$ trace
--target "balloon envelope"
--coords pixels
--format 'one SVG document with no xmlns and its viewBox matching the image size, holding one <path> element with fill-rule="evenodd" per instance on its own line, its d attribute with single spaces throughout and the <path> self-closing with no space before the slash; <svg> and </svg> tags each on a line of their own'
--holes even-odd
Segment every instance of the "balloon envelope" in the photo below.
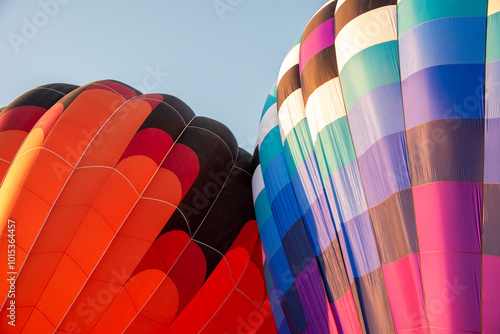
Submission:
<svg viewBox="0 0 500 334">
<path fill-rule="evenodd" d="M 2 303 L 0 333 L 224 333 L 275 332 L 264 283 L 261 246 L 253 210 L 251 188 L 252 156 L 238 147 L 235 138 L 224 125 L 204 117 L 197 117 L 187 105 L 173 96 L 154 94 L 143 95 L 129 86 L 113 81 L 100 81 L 80 87 L 60 84 L 42 86 L 25 94 L 1 111 L 0 118 L 0 212 L 2 267 L 8 278 L 15 277 L 15 284 L 2 278 L 0 293 Z"/>
<path fill-rule="evenodd" d="M 279 72 L 277 84 L 268 96 L 261 119 L 253 182 L 255 208 L 266 258 L 268 290 L 278 298 L 272 306 L 279 333 L 500 333 L 500 318 L 496 302 L 500 297 L 500 287 L 495 283 L 500 271 L 500 217 L 497 204 L 500 199 L 500 142 L 498 81 L 500 77 L 500 1 L 340 0 L 327 2 L 310 21 L 301 38 L 287 55 Z"/>
</svg>

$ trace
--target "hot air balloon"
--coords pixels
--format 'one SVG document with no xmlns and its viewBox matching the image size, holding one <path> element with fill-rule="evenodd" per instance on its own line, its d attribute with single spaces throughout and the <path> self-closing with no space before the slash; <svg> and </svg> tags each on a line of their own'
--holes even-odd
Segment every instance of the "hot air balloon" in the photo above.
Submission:
<svg viewBox="0 0 500 334">
<path fill-rule="evenodd" d="M 3 109 L 0 114 L 0 212 L 2 267 L 6 276 L 0 283 L 0 294 L 2 301 L 0 333 L 276 333 L 264 283 L 262 251 L 253 209 L 251 189 L 252 156 L 238 147 L 235 139 L 227 127 L 211 119 L 196 116 L 184 102 L 173 96 L 156 94 L 142 95 L 131 87 L 109 79 L 80 87 L 60 84 L 46 85 L 28 92 Z"/>
<path fill-rule="evenodd" d="M 265 255 L 266 280 L 278 333 L 408 333 L 417 334 L 500 333 L 500 312 L 496 303 L 500 298 L 500 215 L 498 211 L 500 198 L 500 96 L 498 90 L 500 79 L 500 1 L 384 0 L 341 0 L 327 2 L 310 21 L 300 39 L 287 54 L 279 72 L 277 83 L 267 98 L 262 116 L 254 162 L 257 167 L 253 179 L 254 204 Z"/>
</svg>

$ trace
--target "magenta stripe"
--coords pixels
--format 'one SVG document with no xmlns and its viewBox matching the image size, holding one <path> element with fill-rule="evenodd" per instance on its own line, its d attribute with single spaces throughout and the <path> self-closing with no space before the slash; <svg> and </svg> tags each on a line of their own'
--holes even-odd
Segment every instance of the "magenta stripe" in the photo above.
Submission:
<svg viewBox="0 0 500 334">
<path fill-rule="evenodd" d="M 416 221 L 420 248 L 420 252 L 431 252 L 440 251 L 481 253 L 480 240 L 480 229 L 482 205 L 482 183 L 450 182 L 440 182 L 420 186 L 413 189 Z"/>
<path fill-rule="evenodd" d="M 500 333 L 500 318 L 499 313 L 500 287 L 498 282 L 500 275 L 500 257 L 485 255 L 483 255 L 483 283 L 482 300 L 483 304 L 482 315 L 482 329 L 483 333 L 487 334 Z"/>
<path fill-rule="evenodd" d="M 334 35 L 334 19 L 332 18 L 323 23 L 319 26 L 309 35 L 305 41 L 302 41 L 301 45 L 299 63 L 299 69 L 301 74 L 303 69 L 312 57 L 325 48 L 331 45 L 333 45 L 335 40 Z"/>
<path fill-rule="evenodd" d="M 360 334 L 362 333 L 358 316 L 351 289 L 344 296 L 331 305 L 337 323 L 341 328 L 342 333 L 356 334 Z"/>
<path fill-rule="evenodd" d="M 386 285 L 394 326 L 396 332 L 409 332 L 414 331 L 418 332 L 427 327 L 424 302 L 424 297 L 422 289 L 422 283 L 420 271 L 419 254 L 412 254 L 399 261 L 383 266 L 383 269 Z"/>
</svg>

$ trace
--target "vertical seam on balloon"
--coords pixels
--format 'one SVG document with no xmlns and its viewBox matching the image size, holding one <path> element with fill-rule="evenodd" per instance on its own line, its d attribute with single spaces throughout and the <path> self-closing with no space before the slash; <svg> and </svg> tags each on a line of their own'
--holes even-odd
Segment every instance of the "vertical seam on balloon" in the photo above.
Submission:
<svg viewBox="0 0 500 334">
<path fill-rule="evenodd" d="M 352 133 L 350 125 L 348 113 L 347 106 L 344 105 L 346 113 L 346 118 L 348 127 L 351 135 L 350 137 L 352 144 L 354 152 L 357 167 L 359 174 L 367 209 L 366 211 L 368 214 L 370 220 L 370 224 L 373 235 L 373 238 L 376 246 L 377 252 L 378 257 L 380 265 L 380 270 L 383 280 L 386 300 L 388 304 L 392 330 L 392 333 L 396 333 L 395 332 L 394 320 L 392 314 L 392 309 L 388 294 L 386 281 L 385 276 L 383 269 L 383 264 L 382 259 L 380 253 L 379 245 L 373 224 L 373 221 L 368 203 L 366 196 L 366 192 L 362 174 L 359 166 L 359 162 L 354 141 L 352 137 Z M 342 88 L 342 81 L 339 73 L 339 83 Z M 343 89 L 342 91 L 345 99 L 345 95 Z M 393 6 L 392 4 L 388 6 Z M 358 17 L 364 14 L 359 15 Z"/>
<path fill-rule="evenodd" d="M 419 268 L 421 287 L 422 294 L 424 305 L 424 312 L 426 325 L 427 329 L 427 333 L 429 333 L 429 321 L 427 311 L 427 304 L 425 292 L 423 272 L 422 266 L 422 262 L 419 238 L 417 217 L 416 216 L 416 212 L 414 196 L 414 189 L 412 180 L 412 176 L 408 146 L 408 135 L 407 130 L 405 113 L 404 96 L 401 77 L 401 65 L 400 46 L 400 42 L 399 29 L 399 8 L 400 4 L 398 3 L 396 8 L 397 22 L 397 37 L 398 51 L 399 73 L 399 79 L 401 95 L 401 101 L 403 114 L 403 118 L 405 139 L 406 151 L 406 155 L 410 185 L 411 195 L 412 193 L 413 212 L 415 224 L 415 230 L 417 245 L 417 250 L 419 261 Z M 408 30 L 405 34 L 412 30 L 412 29 Z"/>
<path fill-rule="evenodd" d="M 188 220 L 182 211 L 175 205 L 166 201 L 161 200 L 156 198 L 144 197 L 139 197 L 142 199 L 155 201 L 164 203 L 170 205 L 175 208 L 175 210 L 179 212 L 182 216 L 183 217 L 186 224 L 189 232 L 189 236 L 192 237 L 192 234 Z"/>
<path fill-rule="evenodd" d="M 485 200 L 484 196 L 485 192 L 484 190 L 485 186 L 484 179 L 485 181 L 485 170 L 486 152 L 485 148 L 486 144 L 486 127 L 487 121 L 486 108 L 487 98 L 486 94 L 487 80 L 487 64 L 488 38 L 488 20 L 489 22 L 488 7 L 491 1 L 487 0 L 486 3 L 485 28 L 485 42 L 484 65 L 484 79 L 483 106 L 483 159 L 481 197 L 481 210 L 480 233 L 480 298 L 479 302 L 480 308 L 480 328 L 479 332 L 482 333 L 483 331 L 483 278 L 484 280 L 483 271 L 483 257 L 484 259 L 483 250 L 484 221 L 485 209 Z"/>
<path fill-rule="evenodd" d="M 94 141 L 109 121 L 128 101 L 125 101 L 111 114 L 96 133 L 85 149 L 80 158 L 76 163 L 67 179 L 50 209 L 26 257 L 27 258 L 31 252 L 37 241 L 47 221 L 60 197 L 70 180 L 76 170 L 78 165 L 82 160 L 88 150 Z M 54 275 L 54 271 L 50 277 L 37 300 L 35 304 L 35 308 L 36 308 L 51 280 Z M 56 271 L 59 266 L 61 262 L 64 257 L 69 246 L 68 244 L 63 255 L 59 260 L 56 266 Z M 22 329 L 27 325 L 32 314 L 31 312 L 26 321 Z M 25 261 L 22 265 L 19 271 L 18 278 L 26 262 Z M 56 332 L 60 324 L 55 326 L 54 333 Z M 72 242 L 75 236 L 75 234 L 71 239 Z M 89 280 L 87 278 L 86 282 Z M 68 309 L 65 316 L 69 310 Z M 75 262 L 75 264 L 79 264 Z M 120 94 L 117 95 L 121 96 Z"/>
<path fill-rule="evenodd" d="M 202 226 L 213 207 L 217 201 L 220 195 L 224 189 L 229 179 L 236 162 L 234 159 L 233 164 L 230 172 L 220 190 L 217 196 L 212 203 L 211 207 L 208 210 L 199 226 L 193 234 L 188 243 L 184 248 L 174 263 L 171 268 L 166 274 L 164 278 L 158 285 L 154 292 L 150 296 L 141 309 L 134 317 L 129 323 L 123 332 L 125 333 L 130 326 L 140 314 L 141 312 L 155 294 L 158 289 L 168 276 L 170 272 L 174 267 L 186 250 L 196 234 Z M 188 125 L 184 128 L 186 129 L 191 126 Z M 237 157 L 239 156 L 239 152 L 237 152 Z M 93 328 L 97 325 L 97 321 Z M 180 138 L 182 134 L 178 137 Z"/>
<path fill-rule="evenodd" d="M 352 288 L 349 279 L 348 271 L 346 263 L 340 242 L 337 229 L 335 225 L 335 219 L 330 206 L 327 206 L 328 212 L 330 217 L 333 224 L 333 228 L 335 233 L 335 238 L 329 243 L 328 247 L 332 246 L 332 250 L 335 242 L 337 241 L 339 245 L 339 254 L 334 252 L 335 255 L 340 255 L 342 262 L 342 267 L 344 271 L 340 273 L 343 279 L 345 278 L 347 283 L 348 288 L 344 296 L 349 292 L 350 292 L 352 296 Z M 311 137 L 312 152 L 314 152 L 314 158 L 318 173 L 319 179 L 323 187 L 322 193 L 325 197 L 325 201 L 331 206 L 329 198 L 326 190 L 326 186 L 320 169 L 315 146 L 315 142 L 313 142 Z M 320 136 L 320 132 L 326 128 L 331 124 L 342 117 L 339 117 L 327 124 L 320 130 L 319 127 L 318 118 L 314 117 L 313 120 L 315 121 L 316 125 L 317 132 L 315 138 L 319 143 L 320 147 L 324 147 Z M 325 85 L 329 82 L 333 82 L 337 78 L 340 84 L 340 79 L 338 75 L 319 87 L 308 96 L 311 97 L 316 91 L 316 90 Z M 329 174 L 330 169 L 328 165 L 326 157 L 324 154 L 323 150 L 321 150 L 321 154 L 325 162 L 326 168 L 327 173 Z M 325 291 L 329 292 L 328 282 L 326 282 L 321 278 Z M 361 325 L 360 316 L 356 307 L 356 314 L 358 318 L 357 324 L 361 330 Z M 337 8 L 338 2 L 336 2 L 334 10 L 334 14 L 332 17 L 335 23 L 335 13 Z M 317 260 L 318 268 L 321 274 L 321 266 L 318 259 Z M 334 23 L 332 33 L 335 38 L 335 25 Z M 302 73 L 300 75 L 300 79 L 301 87 L 303 82 Z M 342 326 L 337 324 L 336 319 L 335 322 L 337 329 L 342 328 Z M 304 105 L 304 111 L 306 114 L 306 120 L 307 118 L 306 105 Z M 335 44 L 336 38 L 332 45 L 335 51 Z M 339 209 L 336 203 L 334 205 Z M 320 196 L 317 196 L 318 201 Z M 333 300 L 333 304 L 336 302 Z M 331 305 L 330 308 L 334 308 Z M 310 134 L 310 127 L 309 132 Z M 333 184 L 332 189 L 333 191 Z M 335 59 L 336 62 L 336 56 Z M 300 64 L 300 58 L 299 61 Z"/>
<path fill-rule="evenodd" d="M 62 324 L 68 313 L 72 308 L 74 304 L 86 286 L 88 282 L 97 268 L 101 262 L 110 246 L 112 245 L 115 239 L 122 227 L 129 217 L 135 206 L 139 201 L 141 197 L 146 191 L 156 175 L 160 169 L 163 163 L 169 155 L 175 145 L 182 136 L 182 135 L 186 130 L 191 122 L 197 117 L 195 115 L 189 123 L 185 126 L 183 130 L 178 136 L 164 157 L 162 161 L 158 166 L 155 173 L 151 176 L 150 180 L 139 197 L 136 202 L 127 215 L 124 219 L 121 225 L 117 230 L 112 240 L 111 240 L 92 271 L 87 278 L 85 283 L 82 286 L 80 290 L 58 325 L 55 330 Z M 120 108 L 126 104 L 130 100 L 127 100 L 120 106 L 117 109 L 113 114 L 114 115 Z M 103 312 L 97 321 L 94 325 L 91 331 L 93 330 L 105 312 Z M 116 299 L 116 295 L 106 309 L 106 311 L 115 299 Z M 94 139 L 96 138 L 100 131 L 100 129 L 95 136 Z M 90 143 L 87 148 L 90 147 Z M 83 157 L 85 153 L 81 156 Z"/>
</svg>

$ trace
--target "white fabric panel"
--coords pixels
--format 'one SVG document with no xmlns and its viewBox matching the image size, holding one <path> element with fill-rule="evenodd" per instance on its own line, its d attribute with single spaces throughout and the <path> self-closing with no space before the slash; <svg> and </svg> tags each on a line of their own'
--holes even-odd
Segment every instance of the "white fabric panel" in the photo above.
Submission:
<svg viewBox="0 0 500 334">
<path fill-rule="evenodd" d="M 252 183 L 253 201 L 255 205 L 256 200 L 260 193 L 264 190 L 265 186 L 262 172 L 261 165 L 259 164 L 256 169 L 252 178 Z"/>
<path fill-rule="evenodd" d="M 295 125 L 299 122 L 306 117 L 305 112 L 303 98 L 302 93 L 302 89 L 298 89 L 290 95 L 284 102 L 281 107 L 278 113 L 280 127 L 282 131 L 282 142 L 284 143 L 286 138 Z"/>
<path fill-rule="evenodd" d="M 278 118 L 277 108 L 277 104 L 275 103 L 268 109 L 262 118 L 259 128 L 259 133 L 257 141 L 257 145 L 259 146 L 259 150 L 262 142 L 268 133 L 275 127 L 279 125 Z"/>
<path fill-rule="evenodd" d="M 500 11 L 500 0 L 489 0 L 488 3 L 488 16 L 489 16 L 496 13 Z"/>
<path fill-rule="evenodd" d="M 289 69 L 296 65 L 298 65 L 299 61 L 300 49 L 301 44 L 299 43 L 294 47 L 292 48 L 285 58 L 280 69 L 278 79 L 278 85 L 283 77 Z"/>
<path fill-rule="evenodd" d="M 314 91 L 309 98 L 305 109 L 308 120 L 309 128 L 313 142 L 314 144 L 316 142 L 318 133 L 322 131 L 327 125 L 346 115 L 345 107 L 339 78 L 337 77 L 325 83 Z"/>
<path fill-rule="evenodd" d="M 363 14 L 349 22 L 339 33 L 335 41 L 338 67 L 340 73 L 347 62 L 356 54 L 365 49 L 378 44 L 397 39 L 397 5 L 381 7 Z"/>
</svg>

